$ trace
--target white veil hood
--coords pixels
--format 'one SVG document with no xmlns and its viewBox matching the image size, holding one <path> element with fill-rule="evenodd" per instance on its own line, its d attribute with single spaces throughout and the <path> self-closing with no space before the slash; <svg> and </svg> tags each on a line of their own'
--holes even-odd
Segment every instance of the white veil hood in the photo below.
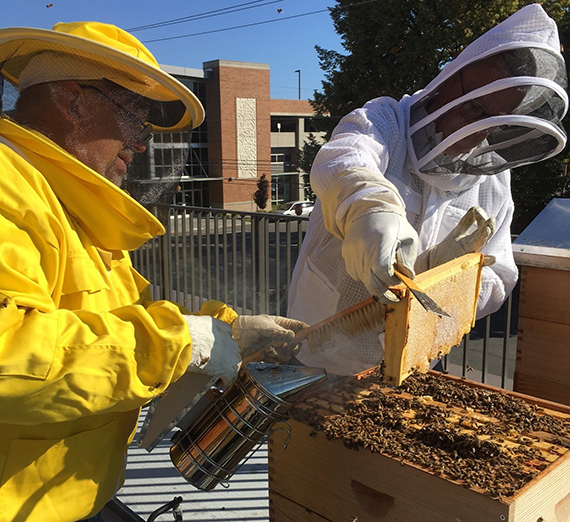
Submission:
<svg viewBox="0 0 570 522">
<path fill-rule="evenodd" d="M 556 24 L 537 3 L 518 11 L 467 46 L 425 89 L 414 94 L 408 102 L 409 112 L 408 151 L 413 171 L 427 181 L 434 176 L 448 178 L 466 174 L 477 176 L 495 174 L 510 168 L 547 159 L 559 153 L 565 147 L 566 135 L 561 123 L 568 107 L 568 97 L 565 90 L 567 77 Z"/>
</svg>

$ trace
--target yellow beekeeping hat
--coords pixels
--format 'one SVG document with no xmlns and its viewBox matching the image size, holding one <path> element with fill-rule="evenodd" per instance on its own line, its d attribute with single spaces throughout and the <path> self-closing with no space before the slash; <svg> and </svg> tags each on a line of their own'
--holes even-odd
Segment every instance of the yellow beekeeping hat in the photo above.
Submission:
<svg viewBox="0 0 570 522">
<path fill-rule="evenodd" d="M 137 39 L 125 31 L 113 25 L 96 22 L 57 23 L 52 30 L 19 27 L 0 29 L 0 73 L 15 86 L 24 88 L 28 85 L 42 81 L 108 79 L 150 100 L 150 112 L 148 120 L 157 131 L 176 131 L 197 127 L 204 120 L 204 110 L 199 100 L 187 87 L 170 75 L 161 70 L 156 60 L 147 48 Z M 44 80 L 38 70 L 44 71 Z"/>
</svg>

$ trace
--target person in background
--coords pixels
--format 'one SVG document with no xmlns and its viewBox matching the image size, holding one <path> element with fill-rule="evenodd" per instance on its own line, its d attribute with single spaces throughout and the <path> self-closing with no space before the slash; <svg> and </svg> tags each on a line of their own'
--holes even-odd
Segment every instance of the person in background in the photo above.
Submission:
<svg viewBox="0 0 570 522">
<path fill-rule="evenodd" d="M 561 121 L 567 111 L 566 74 L 556 24 L 537 3 L 523 8 L 467 46 L 425 89 L 398 101 L 384 96 L 373 100 L 343 118 L 316 157 L 311 172 L 311 186 L 318 197 L 294 272 L 289 293 L 289 316 L 313 324 L 374 294 L 384 303 L 397 299 L 387 287 L 400 283 L 393 271 L 394 266 L 410 277 L 470 252 L 483 252 L 486 256 L 476 317 L 480 318 L 497 310 L 515 286 L 518 275 L 511 249 L 510 227 L 513 211 L 510 183 L 510 168 L 548 159 L 561 151 L 567 140 Z M 376 330 L 345 343 L 331 343 L 317 351 L 303 350 L 297 357 L 304 365 L 325 367 L 329 373 L 340 375 L 352 374 L 381 363 L 383 356 L 382 325 Z"/>
<path fill-rule="evenodd" d="M 128 253 L 165 230 L 159 221 L 119 187 L 135 155 L 144 152 L 153 132 L 176 132 L 198 126 L 204 118 L 203 108 L 191 91 L 159 68 L 155 59 L 138 40 L 115 26 L 93 22 L 57 24 L 52 30 L 16 28 L 0 29 L 0 70 L 4 79 L 20 90 L 15 110 L 0 117 L 0 471 L 0 522 L 71 522 L 96 516 L 122 484 L 128 446 L 136 428 L 140 408 L 159 395 L 186 372 L 206 373 L 230 383 L 236 376 L 243 358 L 273 350 L 275 356 L 304 324 L 294 320 L 268 316 L 239 316 L 222 302 L 208 301 L 197 315 L 190 315 L 172 302 L 151 300 L 147 281 L 133 269 Z"/>
</svg>

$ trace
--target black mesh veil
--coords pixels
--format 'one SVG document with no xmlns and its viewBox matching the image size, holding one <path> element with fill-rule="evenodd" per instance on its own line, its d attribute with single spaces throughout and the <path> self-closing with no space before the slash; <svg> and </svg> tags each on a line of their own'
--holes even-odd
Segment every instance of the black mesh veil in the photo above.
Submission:
<svg viewBox="0 0 570 522">
<path fill-rule="evenodd" d="M 155 127 L 149 121 L 167 121 L 177 118 L 176 111 L 181 109 L 173 102 L 160 103 L 135 93 L 107 78 L 39 83 L 26 88 L 22 93 L 9 81 L 1 76 L 2 102 L 2 115 L 41 132 L 93 170 L 125 191 L 145 207 L 150 208 L 159 203 L 171 203 L 185 169 L 190 148 L 190 130 L 161 133 L 177 136 L 169 141 L 175 145 L 154 142 Z M 68 113 L 73 116 L 75 110 L 77 119 L 71 126 L 64 140 L 52 132 L 54 125 L 45 125 L 44 117 L 39 112 L 43 110 L 48 111 L 49 106 L 49 111 L 64 124 Z M 67 101 L 75 97 L 73 103 Z"/>
<path fill-rule="evenodd" d="M 561 151 L 566 141 L 566 134 L 561 122 L 567 110 L 568 100 L 566 93 L 566 69 L 560 56 L 546 49 L 526 47 L 489 55 L 465 65 L 448 78 L 436 89 L 416 99 L 410 108 L 410 136 L 411 154 L 420 173 L 430 175 L 464 174 L 489 175 L 514 167 L 547 159 Z"/>
<path fill-rule="evenodd" d="M 144 206 L 150 208 L 159 203 L 169 204 L 173 202 L 175 195 L 180 189 L 180 183 L 181 177 L 186 175 L 186 168 L 190 151 L 190 137 L 191 131 L 180 132 L 163 134 L 161 140 L 152 139 L 148 144 L 145 152 L 134 157 L 120 186 L 136 200 Z"/>
</svg>

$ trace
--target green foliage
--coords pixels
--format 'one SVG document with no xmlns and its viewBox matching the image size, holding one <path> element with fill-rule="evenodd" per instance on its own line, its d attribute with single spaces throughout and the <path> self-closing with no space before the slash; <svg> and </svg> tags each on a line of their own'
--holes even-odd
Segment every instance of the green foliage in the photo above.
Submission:
<svg viewBox="0 0 570 522">
<path fill-rule="evenodd" d="M 425 87 L 440 71 L 443 66 L 455 57 L 472 41 L 524 6 L 535 2 L 531 0 L 387 0 L 358 4 L 353 0 L 338 0 L 330 12 L 336 32 L 340 35 L 346 54 L 316 47 L 324 78 L 321 91 L 315 91 L 311 104 L 318 115 L 331 115 L 331 128 L 348 112 L 379 96 L 390 96 L 397 99 Z M 552 197 L 560 196 L 567 180 L 565 167 L 570 156 L 566 150 L 553 160 L 517 169 L 513 174 L 513 194 L 516 206 L 515 223 L 517 228 L 529 222 Z M 562 43 L 570 49 L 570 0 L 544 0 L 538 2 L 559 25 Z"/>
<path fill-rule="evenodd" d="M 298 151 L 297 168 L 302 172 L 303 186 L 306 200 L 315 201 L 316 197 L 311 187 L 309 174 L 315 157 L 322 145 L 317 139 L 313 133 L 310 133 L 307 140 L 305 141 L 302 149 Z"/>
<path fill-rule="evenodd" d="M 553 197 L 570 197 L 570 184 L 568 151 L 565 152 L 548 161 L 515 169 L 512 173 L 512 193 L 515 204 L 515 213 L 512 226 L 512 232 L 519 235 L 550 201 Z"/>
<path fill-rule="evenodd" d="M 336 32 L 341 36 L 343 47 L 348 51 L 346 55 L 317 47 L 317 53 L 325 75 L 322 92 L 315 92 L 313 103 L 318 113 L 339 117 L 362 105 L 367 101 L 378 96 L 390 96 L 397 99 L 425 87 L 440 71 L 442 67 L 456 56 L 466 45 L 523 6 L 533 1 L 501 0 L 456 1 L 442 0 L 387 0 L 358 5 L 352 0 L 338 0 L 331 13 Z"/>
<path fill-rule="evenodd" d="M 257 183 L 257 190 L 254 192 L 253 197 L 254 201 L 259 208 L 263 210 L 267 205 L 269 197 L 269 182 L 267 179 L 265 174 L 262 174 Z"/>
</svg>

